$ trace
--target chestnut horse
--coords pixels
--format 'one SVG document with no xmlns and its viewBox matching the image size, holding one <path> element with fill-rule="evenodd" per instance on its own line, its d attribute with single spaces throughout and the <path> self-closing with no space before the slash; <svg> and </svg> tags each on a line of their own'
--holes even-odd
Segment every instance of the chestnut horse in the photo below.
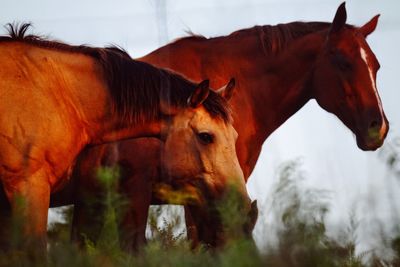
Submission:
<svg viewBox="0 0 400 267">
<path fill-rule="evenodd" d="M 101 144 L 126 138 L 155 137 L 165 142 L 165 152 L 171 156 L 164 159 L 171 172 L 179 174 L 179 178 L 196 177 L 199 181 L 190 181 L 193 186 L 203 186 L 203 180 L 220 182 L 207 186 L 212 191 L 223 192 L 223 180 L 228 178 L 238 187 L 247 210 L 250 206 L 242 173 L 235 152 L 237 133 L 231 125 L 231 117 L 228 105 L 224 98 L 209 89 L 207 80 L 197 85 L 184 79 L 180 76 L 157 68 L 143 62 L 131 60 L 124 51 L 114 48 L 95 48 L 84 46 L 73 46 L 25 34 L 30 24 L 25 24 L 18 29 L 9 24 L 10 36 L 0 37 L 0 57 L 2 64 L 0 71 L 0 180 L 9 204 L 4 199 L 0 206 L 1 237 L 4 247 L 8 246 L 11 215 L 21 218 L 23 234 L 44 246 L 50 194 L 62 186 L 75 159 L 85 146 L 91 144 Z M 176 143 L 184 142 L 186 147 Z M 211 143 L 208 136 L 214 137 Z M 210 168 L 203 167 L 210 164 Z"/>
<path fill-rule="evenodd" d="M 360 28 L 346 24 L 346 11 L 344 2 L 338 9 L 332 23 L 322 22 L 295 22 L 273 26 L 268 25 L 239 30 L 227 36 L 206 39 L 200 36 L 186 37 L 160 48 L 139 60 L 176 71 L 191 79 L 199 81 L 205 77 L 213 78 L 213 86 L 218 88 L 228 77 L 236 77 L 237 89 L 231 97 L 235 128 L 239 134 L 236 149 L 246 182 L 254 168 L 263 144 L 268 136 L 313 98 L 326 111 L 334 114 L 355 134 L 358 147 L 363 150 L 375 150 L 381 146 L 386 136 L 389 127 L 376 86 L 376 74 L 380 64 L 365 40 L 375 30 L 378 20 L 378 15 Z M 124 148 L 119 154 L 119 161 L 127 163 L 131 168 L 130 174 L 123 179 L 133 182 L 139 181 L 141 176 L 152 177 L 152 182 L 169 181 L 167 177 L 158 174 L 160 143 L 150 139 L 138 139 L 117 144 Z M 187 205 L 185 209 L 189 236 L 195 243 L 199 241 L 210 243 L 211 229 L 194 207 Z M 131 199 L 131 203 L 146 204 L 159 204 L 165 202 L 157 197 L 157 192 L 151 197 L 148 185 Z M 147 206 L 140 208 L 144 212 L 129 222 L 138 228 L 137 237 L 143 241 L 147 215 Z M 94 151 L 86 157 L 103 157 Z M 60 198 L 68 201 L 68 192 Z"/>
</svg>

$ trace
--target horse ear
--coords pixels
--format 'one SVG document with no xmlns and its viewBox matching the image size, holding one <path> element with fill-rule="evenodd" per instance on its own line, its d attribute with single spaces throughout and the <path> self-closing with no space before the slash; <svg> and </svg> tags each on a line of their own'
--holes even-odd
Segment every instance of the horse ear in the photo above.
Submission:
<svg viewBox="0 0 400 267">
<path fill-rule="evenodd" d="M 217 93 L 223 97 L 228 101 L 230 100 L 233 94 L 233 93 L 236 83 L 234 78 L 231 78 L 229 82 L 224 86 L 217 90 L 216 89 L 216 93 Z"/>
<path fill-rule="evenodd" d="M 209 80 L 205 80 L 201 82 L 193 92 L 191 96 L 188 99 L 188 105 L 193 108 L 195 108 L 202 104 L 204 100 L 208 97 L 210 91 L 209 86 Z"/>
<path fill-rule="evenodd" d="M 336 33 L 338 32 L 345 26 L 347 18 L 347 14 L 345 4 L 345 2 L 343 2 L 338 8 L 337 10 L 331 26 L 330 33 Z"/>
<path fill-rule="evenodd" d="M 372 19 L 359 29 L 359 31 L 364 35 L 362 36 L 366 37 L 373 32 L 376 28 L 380 14 L 377 15 L 372 18 Z"/>
</svg>

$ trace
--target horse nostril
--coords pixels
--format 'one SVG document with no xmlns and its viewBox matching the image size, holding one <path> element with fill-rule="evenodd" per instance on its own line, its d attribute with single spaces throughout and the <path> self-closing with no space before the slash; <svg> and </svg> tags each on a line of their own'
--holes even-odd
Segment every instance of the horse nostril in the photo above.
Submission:
<svg viewBox="0 0 400 267">
<path fill-rule="evenodd" d="M 377 128 L 378 124 L 379 124 L 377 120 L 373 120 L 370 124 L 369 128 L 371 129 L 376 128 Z"/>
</svg>

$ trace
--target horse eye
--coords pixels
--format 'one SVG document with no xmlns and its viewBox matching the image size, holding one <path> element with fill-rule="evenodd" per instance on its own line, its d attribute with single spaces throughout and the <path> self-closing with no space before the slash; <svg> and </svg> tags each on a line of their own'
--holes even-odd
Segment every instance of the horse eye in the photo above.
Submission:
<svg viewBox="0 0 400 267">
<path fill-rule="evenodd" d="M 351 69 L 352 67 L 351 63 L 350 63 L 346 60 L 342 60 L 344 61 L 339 61 L 337 65 L 339 69 L 343 71 L 347 71 Z"/>
<path fill-rule="evenodd" d="M 352 65 L 349 61 L 342 53 L 336 52 L 333 56 L 333 63 L 342 71 L 348 71 L 352 69 Z"/>
<path fill-rule="evenodd" d="M 197 134 L 197 135 L 201 142 L 205 144 L 209 144 L 213 143 L 214 139 L 214 136 L 212 134 L 204 132 L 200 133 Z"/>
</svg>

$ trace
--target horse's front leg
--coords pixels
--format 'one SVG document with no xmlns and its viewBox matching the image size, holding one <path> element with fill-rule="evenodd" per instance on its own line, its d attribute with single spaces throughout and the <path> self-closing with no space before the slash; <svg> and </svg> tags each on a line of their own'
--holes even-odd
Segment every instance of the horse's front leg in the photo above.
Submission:
<svg viewBox="0 0 400 267">
<path fill-rule="evenodd" d="M 10 221 L 11 215 L 11 209 L 10 204 L 5 193 L 2 183 L 0 181 L 0 251 L 5 250 L 6 250 L 9 245 L 9 236 L 10 231 L 7 229 Z"/>
<path fill-rule="evenodd" d="M 10 246 L 15 245 L 26 250 L 44 252 L 46 247 L 46 240 L 47 222 L 50 194 L 50 186 L 49 182 L 50 178 L 43 167 L 30 176 L 17 178 L 3 184 L 5 193 L 10 204 L 11 210 L 10 214 L 12 218 L 8 218 L 8 222 L 6 227 L 8 231 L 6 239 Z"/>
<path fill-rule="evenodd" d="M 185 219 L 187 231 L 187 237 L 190 242 L 191 242 L 191 246 L 193 249 L 199 246 L 199 240 L 197 228 L 191 212 L 189 207 L 184 205 Z"/>
<path fill-rule="evenodd" d="M 123 249 L 129 252 L 140 250 L 140 247 L 146 243 L 146 239 L 145 235 L 149 208 L 151 203 L 152 193 L 152 178 L 155 174 L 147 172 L 143 170 L 137 170 L 137 172 L 122 177 L 121 191 L 122 195 L 127 203 L 122 208 L 121 217 L 119 223 L 119 238 Z"/>
<path fill-rule="evenodd" d="M 101 233 L 103 226 L 105 216 L 106 208 L 104 201 L 105 192 L 100 189 L 94 192 L 93 189 L 86 189 L 81 186 L 74 202 L 74 209 L 71 232 L 71 239 L 76 243 L 82 248 L 85 248 L 88 243 L 96 244 Z"/>
</svg>

